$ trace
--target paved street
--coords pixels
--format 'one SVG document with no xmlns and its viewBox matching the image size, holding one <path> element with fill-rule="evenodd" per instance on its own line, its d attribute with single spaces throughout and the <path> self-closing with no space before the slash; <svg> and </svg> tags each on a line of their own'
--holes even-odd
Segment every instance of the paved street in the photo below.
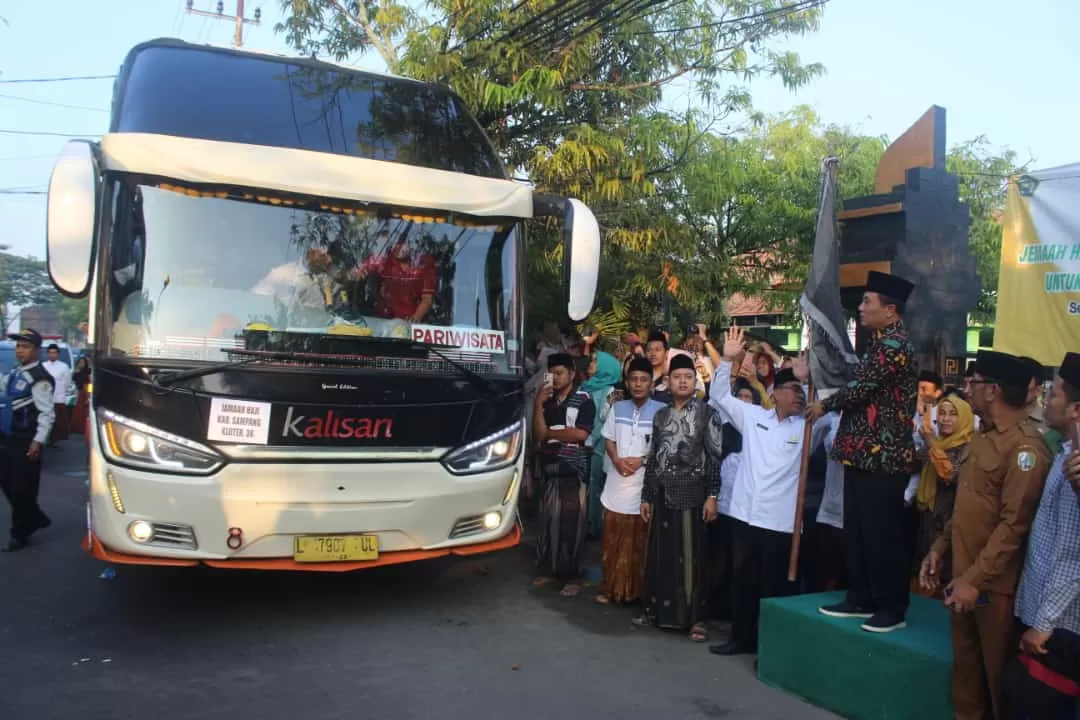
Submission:
<svg viewBox="0 0 1080 720">
<path fill-rule="evenodd" d="M 719 659 L 681 637 L 632 628 L 630 610 L 599 608 L 588 595 L 568 601 L 549 589 L 531 589 L 527 547 L 478 560 L 440 562 L 342 575 L 116 568 L 115 579 L 100 578 L 104 566 L 84 555 L 78 545 L 84 530 L 85 465 L 82 438 L 74 438 L 48 457 L 42 504 L 55 522 L 28 551 L 0 556 L 0 714 L 2 720 L 127 718 L 148 717 L 154 720 L 257 718 L 263 720 L 490 718 L 755 718 L 812 720 L 833 717 L 757 683 L 749 659 Z M 0 533 L 7 537 L 8 507 L 2 505 Z"/>
</svg>

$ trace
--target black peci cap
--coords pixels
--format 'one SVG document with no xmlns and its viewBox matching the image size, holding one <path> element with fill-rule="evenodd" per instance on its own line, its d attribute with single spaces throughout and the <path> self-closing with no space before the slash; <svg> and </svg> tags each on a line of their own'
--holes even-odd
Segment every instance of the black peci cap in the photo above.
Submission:
<svg viewBox="0 0 1080 720">
<path fill-rule="evenodd" d="M 1074 388 L 1080 389 L 1080 353 L 1067 352 L 1063 359 L 1059 372 L 1059 376 L 1067 383 Z"/>
<path fill-rule="evenodd" d="M 902 303 L 908 300 L 914 288 L 914 284 L 901 277 L 876 271 L 869 271 L 867 279 L 866 291 L 886 296 Z"/>
<path fill-rule="evenodd" d="M 1022 388 L 1027 388 L 1033 375 L 1031 365 L 1024 358 L 1001 352 L 980 350 L 977 355 L 976 362 L 976 371 L 985 378 L 1001 385 Z"/>
<path fill-rule="evenodd" d="M 695 370 L 693 358 L 686 354 L 678 353 L 671 358 L 668 365 L 668 374 L 680 369 L 688 369 L 692 371 Z"/>
</svg>

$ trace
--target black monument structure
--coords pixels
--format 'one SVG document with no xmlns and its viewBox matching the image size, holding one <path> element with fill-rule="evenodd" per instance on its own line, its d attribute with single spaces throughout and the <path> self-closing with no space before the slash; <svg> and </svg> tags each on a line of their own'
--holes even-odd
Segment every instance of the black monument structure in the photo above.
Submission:
<svg viewBox="0 0 1080 720">
<path fill-rule="evenodd" d="M 978 300 L 980 283 L 968 243 L 970 216 L 968 207 L 959 199 L 959 177 L 946 171 L 945 109 L 934 105 L 886 150 L 877 168 L 874 194 L 844 201 L 838 219 L 841 223 L 840 283 L 844 308 L 855 317 L 869 270 L 898 274 L 917 285 L 906 307 L 905 322 L 917 351 L 920 369 L 933 369 L 945 376 L 946 382 L 958 383 L 965 367 L 967 319 Z M 860 324 L 856 332 L 856 350 L 862 352 L 868 333 Z"/>
</svg>

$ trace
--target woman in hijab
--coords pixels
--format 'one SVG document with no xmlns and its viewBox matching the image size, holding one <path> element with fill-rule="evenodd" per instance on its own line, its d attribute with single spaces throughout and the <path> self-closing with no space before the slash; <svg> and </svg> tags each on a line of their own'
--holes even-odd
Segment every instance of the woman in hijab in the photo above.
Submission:
<svg viewBox="0 0 1080 720">
<path fill-rule="evenodd" d="M 930 413 L 925 413 L 919 431 L 926 445 L 928 456 L 919 478 L 916 494 L 916 503 L 919 514 L 916 559 L 925 557 L 934 541 L 940 534 L 951 517 L 956 493 L 955 479 L 960 463 L 975 432 L 975 417 L 970 405 L 957 395 L 948 395 L 937 403 L 937 435 L 930 427 Z M 946 557 L 942 585 L 950 579 L 951 571 L 949 559 Z M 911 586 L 918 592 L 926 594 L 916 580 Z"/>
<path fill-rule="evenodd" d="M 590 395 L 596 409 L 596 418 L 589 441 L 592 452 L 592 458 L 587 505 L 589 536 L 596 538 L 602 537 L 604 521 L 603 507 L 600 499 L 606 474 L 605 461 L 605 444 L 602 434 L 603 425 L 614 399 L 612 393 L 616 385 L 622 381 L 622 366 L 614 356 L 605 352 L 596 352 L 593 356 L 588 369 L 588 378 L 579 388 Z"/>
</svg>

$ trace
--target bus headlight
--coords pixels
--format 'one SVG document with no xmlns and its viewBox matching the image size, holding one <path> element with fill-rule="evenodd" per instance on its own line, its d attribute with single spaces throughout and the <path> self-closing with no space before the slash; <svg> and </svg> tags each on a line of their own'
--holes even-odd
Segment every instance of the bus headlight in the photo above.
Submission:
<svg viewBox="0 0 1080 720">
<path fill-rule="evenodd" d="M 206 475 L 215 472 L 223 463 L 223 458 L 211 448 L 122 416 L 109 410 L 101 410 L 100 414 L 101 444 L 107 458 L 115 463 L 159 472 Z"/>
<path fill-rule="evenodd" d="M 451 473 L 461 475 L 488 472 L 507 467 L 516 462 L 522 445 L 522 422 L 519 421 L 503 430 L 470 443 L 449 453 L 443 458 L 442 463 Z"/>
</svg>

